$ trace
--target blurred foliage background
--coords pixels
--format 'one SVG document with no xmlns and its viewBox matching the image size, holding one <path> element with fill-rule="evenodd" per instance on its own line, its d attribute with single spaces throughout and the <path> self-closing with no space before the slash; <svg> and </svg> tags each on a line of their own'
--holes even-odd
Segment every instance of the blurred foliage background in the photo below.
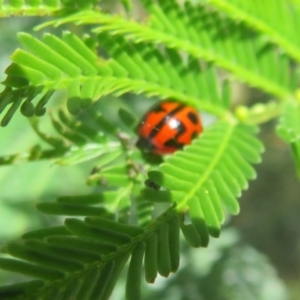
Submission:
<svg viewBox="0 0 300 300">
<path fill-rule="evenodd" d="M 295 171 L 288 146 L 282 143 L 272 131 L 275 121 L 262 126 L 261 137 L 266 147 L 262 164 L 257 167 L 258 179 L 250 184 L 250 188 L 241 196 L 241 214 L 228 221 L 220 238 L 211 242 L 208 249 L 192 249 L 182 242 L 182 250 L 181 265 L 178 273 L 167 279 L 158 278 L 153 286 L 144 283 L 143 294 L 145 299 L 200 300 L 253 300 L 262 299 L 283 300 L 287 299 L 296 300 L 300 297 L 300 184 Z M 61 223 L 61 219 L 42 215 L 35 210 L 35 203 L 42 201 L 51 201 L 58 196 L 91 192 L 91 188 L 86 186 L 85 182 L 93 166 L 93 162 L 84 163 L 76 166 L 60 167 L 49 161 L 0 166 L 0 247 L 7 241 L 16 239 L 25 232 L 30 230 Z M 7 155 L 26 151 L 31 146 L 41 142 L 37 137 L 26 119 L 18 112 L 7 128 L 0 128 L 0 157 Z M 16 32 L 23 31 L 33 33 L 32 29 L 40 20 L 33 18 L 9 18 L 0 20 L 0 81 L 4 80 L 5 76 L 4 72 L 9 63 L 9 56 L 18 46 Z M 240 85 L 235 87 L 234 102 L 248 104 L 263 100 L 265 95 Z M 123 276 L 113 294 L 112 300 L 123 299 L 125 276 Z M 8 284 L 19 279 L 8 273 L 0 273 L 0 282 Z M 49 115 L 41 119 L 43 131 L 50 131 Z M 57 99 L 51 103 L 54 112 L 63 99 Z M 119 9 L 112 2 L 106 1 L 106 8 Z M 77 27 L 71 31 L 82 30 Z M 122 102 L 115 100 L 116 105 Z M 131 99 L 129 94 L 125 100 Z"/>
</svg>

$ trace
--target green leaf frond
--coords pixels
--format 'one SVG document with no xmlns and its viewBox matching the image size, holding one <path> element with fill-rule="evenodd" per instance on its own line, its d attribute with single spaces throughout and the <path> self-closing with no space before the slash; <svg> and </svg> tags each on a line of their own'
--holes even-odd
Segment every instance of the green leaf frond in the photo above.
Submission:
<svg viewBox="0 0 300 300">
<path fill-rule="evenodd" d="M 34 131 L 47 146 L 35 145 L 26 152 L 0 158 L 0 165 L 48 158 L 61 165 L 71 165 L 94 159 L 96 164 L 87 179 L 87 184 L 97 188 L 97 192 L 93 194 L 58 197 L 57 201 L 37 204 L 38 211 L 50 215 L 65 216 L 64 225 L 30 232 L 23 235 L 21 239 L 3 246 L 0 261 L 0 268 L 37 279 L 0 288 L 0 299 L 102 299 L 108 299 L 125 264 L 130 259 L 126 287 L 126 299 L 137 300 L 141 298 L 140 288 L 143 266 L 146 281 L 153 284 L 158 274 L 167 277 L 178 269 L 180 256 L 180 229 L 189 244 L 194 247 L 207 247 L 210 237 L 219 237 L 227 213 L 234 215 L 240 211 L 237 199 L 256 175 L 253 165 L 260 162 L 263 145 L 256 137 L 258 124 L 282 114 L 277 132 L 291 146 L 300 176 L 300 104 L 292 96 L 298 84 L 296 61 L 300 61 L 299 39 L 297 35 L 299 7 L 295 8 L 290 1 L 277 0 L 273 3 L 267 1 L 217 0 L 189 1 L 161 0 L 140 0 L 149 14 L 142 23 L 119 15 L 110 15 L 98 10 L 96 0 L 12 0 L 0 1 L 0 16 L 19 15 L 53 15 L 55 19 L 38 27 L 59 26 L 68 23 L 79 25 L 88 24 L 92 34 L 81 38 L 70 32 L 64 32 L 61 38 L 47 32 L 40 39 L 26 33 L 19 34 L 19 41 L 26 50 L 18 49 L 11 55 L 12 63 L 6 70 L 7 77 L 3 83 L 4 89 L 0 94 L 0 112 L 4 115 L 0 126 L 6 126 L 18 108 L 28 118 Z M 120 111 L 119 118 L 110 121 L 92 105 L 98 100 L 109 101 L 107 95 L 120 96 L 127 93 L 143 94 L 149 97 L 155 96 L 161 99 L 174 99 L 193 106 L 197 109 L 217 116 L 218 120 L 189 145 L 169 156 L 159 165 L 135 148 L 132 129 L 136 126 L 136 119 L 127 111 Z M 235 117 L 231 114 L 230 79 L 229 72 L 237 79 L 285 101 L 254 104 L 251 108 L 237 107 Z M 49 101 L 58 90 L 65 90 L 67 109 L 50 114 L 51 124 L 55 132 L 51 135 L 42 131 L 37 117 L 44 115 Z M 91 109 L 91 115 L 87 122 L 79 112 Z M 128 12 L 131 7 L 131 0 L 121 0 Z M 67 115 L 66 110 L 77 117 Z"/>
<path fill-rule="evenodd" d="M 211 64 L 202 67 L 197 60 L 191 58 L 185 59 L 172 49 L 166 49 L 165 54 L 154 46 L 145 43 L 135 44 L 129 44 L 119 36 L 110 36 L 104 33 L 98 35 L 99 42 L 112 57 L 107 60 L 101 59 L 76 36 L 66 31 L 61 39 L 46 33 L 41 41 L 25 33 L 19 35 L 20 41 L 30 52 L 19 49 L 12 55 L 13 62 L 6 71 L 7 77 L 3 83 L 6 87 L 0 96 L 0 112 L 10 105 L 1 123 L 2 127 L 7 124 L 20 105 L 21 111 L 25 116 L 42 115 L 46 112 L 45 106 L 55 90 L 65 89 L 68 93 L 67 107 L 72 114 L 76 114 L 83 108 L 102 97 L 109 94 L 119 96 L 130 91 L 136 94 L 143 93 L 148 96 L 158 96 L 162 99 L 167 98 L 179 99 L 205 111 L 221 116 L 227 111 L 229 103 L 223 100 L 224 91 L 217 77 L 216 71 Z M 39 99 L 35 108 L 33 103 Z"/>
<path fill-rule="evenodd" d="M 167 48 L 183 51 L 193 58 L 207 61 L 232 73 L 237 79 L 247 83 L 279 98 L 284 99 L 295 89 L 293 82 L 296 75 L 290 69 L 291 62 L 289 57 L 269 39 L 246 24 L 240 23 L 224 15 L 202 2 L 194 5 L 188 1 L 184 1 L 184 7 L 179 6 L 175 0 L 162 0 L 157 2 L 145 0 L 142 2 L 149 14 L 149 20 L 143 24 L 117 16 L 108 15 L 92 11 L 85 13 L 80 13 L 56 20 L 45 25 L 52 25 L 57 26 L 69 22 L 74 22 L 78 24 L 102 24 L 99 28 L 94 29 L 95 33 L 106 31 L 111 35 L 122 35 L 127 39 L 139 43 L 145 41 L 155 44 L 162 44 Z"/>
<path fill-rule="evenodd" d="M 300 28 L 299 14 L 300 12 L 299 7 L 290 1 L 282 0 L 269 2 L 268 0 L 255 1 L 231 0 L 207 0 L 220 10 L 222 10 L 232 18 L 244 22 L 256 30 L 267 36 L 269 40 L 278 45 L 287 53 L 298 62 L 300 62 L 300 40 L 298 32 L 298 28 Z"/>
<path fill-rule="evenodd" d="M 30 121 L 33 129 L 40 139 L 46 143 L 50 147 L 44 147 L 39 144 L 35 144 L 26 151 L 9 155 L 7 155 L 0 157 L 0 165 L 11 165 L 13 164 L 29 162 L 41 160 L 52 160 L 60 158 L 68 153 L 73 145 L 69 144 L 62 138 L 43 133 L 39 128 L 39 122 L 37 118 L 31 118 Z"/>
<path fill-rule="evenodd" d="M 211 64 L 205 66 L 201 66 L 200 62 L 190 57 L 185 57 L 172 49 L 165 49 L 165 51 L 161 51 L 156 47 L 150 44 L 144 43 L 134 44 L 129 42 L 121 36 L 111 36 L 104 32 L 98 34 L 99 44 L 103 46 L 110 56 L 114 61 L 110 63 L 111 68 L 116 68 L 120 72 L 119 68 L 123 68 L 123 73 L 119 76 L 128 76 L 131 78 L 141 79 L 153 84 L 157 85 L 157 93 L 154 92 L 155 86 L 151 94 L 146 92 L 150 96 L 154 95 L 163 98 L 174 98 L 188 103 L 202 110 L 221 115 L 226 112 L 229 104 L 223 100 L 223 90 L 219 88 L 220 84 L 216 71 Z"/>
<path fill-rule="evenodd" d="M 44 299 L 68 299 L 72 298 L 79 299 L 108 299 L 117 280 L 127 260 L 131 256 L 128 272 L 128 276 L 126 288 L 127 299 L 140 299 L 141 268 L 144 260 L 146 281 L 153 283 L 158 273 L 166 277 L 172 272 L 176 272 L 179 265 L 179 237 L 180 221 L 176 212 L 169 210 L 152 223 L 144 228 L 123 224 L 101 217 L 87 217 L 83 220 L 71 218 L 65 220 L 65 226 L 43 229 L 27 233 L 19 241 L 8 244 L 5 251 L 14 258 L 0 258 L 0 268 L 40 279 L 20 284 L 13 285 L 0 288 L 1 299 L 9 299 L 21 297 L 23 299 L 33 299 L 38 296 Z M 86 197 L 87 201 L 95 204 L 98 198 L 94 195 L 93 199 Z M 85 205 L 83 196 L 80 202 Z"/>
<path fill-rule="evenodd" d="M 99 194 L 59 197 L 55 203 L 39 203 L 38 208 L 42 213 L 74 217 L 83 216 L 84 220 L 67 218 L 63 226 L 26 233 L 20 241 L 9 243 L 6 247 L 6 253 L 13 257 L 0 258 L 0 268 L 40 279 L 23 284 L 14 285 L 0 289 L 0 296 L 5 300 L 7 295 L 15 294 L 25 299 L 40 297 L 91 299 L 108 299 L 121 271 L 130 256 L 126 288 L 127 298 L 137 300 L 140 295 L 141 270 L 144 263 L 146 281 L 153 283 L 158 273 L 165 277 L 178 270 L 180 253 L 179 236 L 180 228 L 188 242 L 194 247 L 207 246 L 209 234 L 214 237 L 219 236 L 221 224 L 224 220 L 223 206 L 232 214 L 237 213 L 239 208 L 236 199 L 240 194 L 241 190 L 247 188 L 249 179 L 255 178 L 255 172 L 250 164 L 259 162 L 262 145 L 254 136 L 257 130 L 255 127 L 220 121 L 207 130 L 190 146 L 168 158 L 159 168 L 163 175 L 160 180 L 158 171 L 149 173 L 150 178 L 169 190 L 156 191 L 149 189 L 143 192 L 149 202 L 135 196 L 140 187 L 141 178 L 139 174 L 129 176 L 138 166 L 128 165 L 128 159 L 114 161 L 114 155 L 100 159 L 102 168 L 96 170 L 91 176 L 98 174 L 98 178 L 108 189 Z M 166 201 L 167 196 L 172 206 L 156 219 L 151 218 L 152 202 Z M 134 195 L 137 214 L 135 221 L 131 220 L 132 200 Z M 182 215 L 187 209 L 191 224 L 187 224 Z M 67 135 L 71 142 L 81 142 Z M 68 124 L 63 115 L 59 118 Z M 173 206 L 172 202 L 176 202 L 176 210 Z M 127 224 L 140 224 L 135 226 Z"/>
<path fill-rule="evenodd" d="M 0 157 L 0 165 L 5 165 L 42 160 L 51 160 L 60 165 L 71 165 L 76 164 L 96 158 L 98 163 L 106 164 L 116 159 L 126 151 L 122 145 L 122 138 L 119 137 L 117 125 L 110 122 L 99 112 L 89 115 L 91 125 L 83 122 L 77 118 L 69 117 L 63 110 L 59 110 L 57 116 L 50 114 L 51 124 L 54 132 L 53 135 L 43 132 L 40 128 L 40 123 L 38 118 L 34 117 L 29 119 L 32 127 L 36 134 L 46 145 L 37 144 L 31 147 L 28 151 Z"/>
<path fill-rule="evenodd" d="M 80 9 L 87 8 L 91 8 L 97 0 L 84 0 L 86 1 L 78 0 L 71 1 L 65 0 L 4 0 L 0 0 L 0 17 L 23 16 L 46 16 L 55 15 L 59 11 L 63 9 L 73 12 Z"/>
<path fill-rule="evenodd" d="M 188 210 L 192 224 L 184 225 L 183 231 L 191 245 L 208 246 L 208 236 L 219 237 L 220 229 L 225 217 L 223 207 L 231 214 L 236 214 L 240 211 L 236 198 L 240 196 L 242 190 L 248 188 L 248 180 L 256 178 L 256 174 L 251 164 L 261 162 L 262 143 L 255 137 L 256 127 L 230 123 L 221 120 L 206 130 L 200 137 L 182 151 L 178 152 L 167 158 L 165 162 L 159 166 L 159 171 L 149 171 L 149 178 L 166 189 L 159 191 L 147 188 L 142 193 L 146 200 L 157 202 L 176 202 L 179 213 Z"/>
<path fill-rule="evenodd" d="M 290 144 L 293 156 L 298 174 L 300 180 L 300 103 L 295 101 L 289 101 L 285 103 L 282 115 L 281 115 L 279 124 L 277 128 L 277 132 L 280 137 L 286 142 Z"/>
</svg>

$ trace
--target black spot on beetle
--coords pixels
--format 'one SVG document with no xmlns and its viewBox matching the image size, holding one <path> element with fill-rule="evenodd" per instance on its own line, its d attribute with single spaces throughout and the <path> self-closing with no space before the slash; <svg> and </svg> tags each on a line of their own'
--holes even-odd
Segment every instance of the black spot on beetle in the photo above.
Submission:
<svg viewBox="0 0 300 300">
<path fill-rule="evenodd" d="M 173 138 L 168 140 L 164 143 L 164 146 L 173 148 L 180 149 L 183 147 L 183 144 L 182 144 L 177 141 L 175 141 L 177 140 Z"/>
<path fill-rule="evenodd" d="M 187 115 L 187 116 L 189 119 L 193 124 L 198 124 L 198 120 L 199 120 L 198 116 L 194 113 L 193 112 L 189 112 Z"/>
</svg>

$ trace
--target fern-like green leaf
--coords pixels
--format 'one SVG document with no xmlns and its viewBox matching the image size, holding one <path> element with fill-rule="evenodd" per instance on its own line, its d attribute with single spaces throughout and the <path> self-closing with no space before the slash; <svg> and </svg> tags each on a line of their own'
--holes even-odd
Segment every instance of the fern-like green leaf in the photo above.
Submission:
<svg viewBox="0 0 300 300">
<path fill-rule="evenodd" d="M 170 191 L 157 191 L 150 189 L 145 189 L 142 194 L 147 200 L 155 201 L 159 198 L 163 201 L 176 202 L 178 211 L 189 210 L 189 214 L 192 222 L 202 241 L 202 245 L 206 246 L 208 242 L 208 234 L 215 237 L 219 236 L 221 224 L 224 222 L 224 215 L 223 206 L 231 214 L 237 214 L 239 211 L 239 206 L 236 198 L 240 196 L 242 190 L 248 187 L 247 181 L 256 177 L 255 171 L 249 163 L 259 163 L 261 160 L 260 154 L 263 149 L 262 143 L 254 137 L 257 128 L 238 124 L 234 124 L 224 121 L 220 121 L 204 132 L 202 136 L 184 150 L 177 153 L 167 158 L 165 162 L 159 168 L 159 172 L 153 171 L 149 173 L 149 178 Z M 188 232 L 192 234 L 191 227 Z"/>
<path fill-rule="evenodd" d="M 283 0 L 269 2 L 268 0 L 255 1 L 233 0 L 207 0 L 219 9 L 225 12 L 234 19 L 243 21 L 256 30 L 264 34 L 276 44 L 278 44 L 283 49 L 292 57 L 300 63 L 300 40 L 298 32 L 298 28 L 300 27 L 299 17 L 299 7 L 292 5 L 289 1 Z M 278 20 L 282 20 L 279 23 Z"/>
<path fill-rule="evenodd" d="M 115 160 L 124 152 L 121 147 L 121 143 L 117 140 L 117 127 L 105 120 L 102 115 L 96 112 L 95 116 L 91 116 L 93 120 L 97 124 L 98 130 L 77 120 L 68 118 L 61 109 L 58 113 L 59 120 L 55 118 L 51 114 L 51 121 L 54 129 L 59 135 L 59 137 L 46 134 L 40 130 L 38 118 L 30 118 L 31 125 L 38 137 L 50 146 L 51 149 L 43 147 L 39 144 L 34 145 L 27 151 L 0 157 L 0 165 L 5 165 L 9 164 L 22 163 L 28 161 L 45 160 L 54 160 L 56 164 L 65 165 L 77 164 L 89 160 L 97 158 L 98 163 L 103 165 Z M 112 140 L 108 140 L 106 133 L 108 126 L 112 136 Z"/>
<path fill-rule="evenodd" d="M 130 196 L 134 185 L 130 182 L 126 184 L 128 185 L 120 186 L 115 190 L 109 190 L 99 194 L 94 194 L 78 196 L 66 196 L 60 197 L 53 203 L 41 203 L 37 206 L 40 211 L 47 214 L 75 216 L 104 216 L 108 218 L 115 217 L 120 221 L 127 224 L 131 203 Z"/>
<path fill-rule="evenodd" d="M 234 215 L 239 212 L 238 198 L 243 190 L 248 188 L 248 181 L 257 177 L 252 165 L 261 161 L 262 143 L 256 138 L 257 128 L 249 124 L 257 124 L 278 115 L 283 106 L 272 103 L 255 105 L 248 110 L 240 106 L 236 112 L 239 122 L 229 112 L 231 105 L 230 88 L 231 78 L 216 66 L 227 71 L 238 79 L 286 101 L 278 130 L 279 135 L 291 144 L 300 175 L 300 104 L 289 98 L 298 84 L 297 70 L 293 60 L 300 61 L 299 40 L 297 34 L 299 8 L 291 11 L 294 7 L 279 0 L 270 5 L 270 10 L 263 15 L 267 1 L 218 0 L 188 1 L 179 4 L 177 0 L 140 0 L 149 14 L 142 23 L 117 15 L 109 15 L 97 9 L 97 0 L 8 0 L 0 2 L 0 16 L 50 14 L 54 19 L 40 26 L 59 26 L 67 23 L 92 25 L 92 35 L 81 39 L 71 32 L 64 32 L 61 38 L 47 32 L 39 39 L 26 33 L 19 34 L 19 41 L 25 49 L 17 49 L 11 56 L 12 62 L 6 71 L 7 77 L 3 83 L 4 89 L 0 94 L 0 113 L 5 113 L 0 126 L 6 126 L 17 110 L 30 119 L 34 131 L 50 148 L 34 147 L 22 155 L 14 154 L 0 159 L 0 164 L 9 164 L 23 160 L 55 159 L 59 165 L 70 165 L 95 158 L 95 166 L 87 180 L 87 184 L 99 186 L 96 194 L 59 197 L 55 202 L 39 203 L 37 209 L 46 214 L 73 217 L 65 219 L 64 225 L 30 232 L 3 247 L 4 257 L 0 258 L 0 269 L 39 279 L 0 288 L 0 299 L 108 299 L 125 264 L 130 259 L 125 297 L 129 300 L 139 300 L 143 262 L 146 282 L 153 283 L 158 274 L 167 277 L 178 269 L 180 260 L 180 229 L 189 244 L 195 247 L 207 247 L 210 236 L 218 237 L 227 212 Z M 147 154 L 138 152 L 129 136 L 122 133 L 117 120 L 109 121 L 95 110 L 90 114 L 96 126 L 68 116 L 63 109 L 50 116 L 52 125 L 58 136 L 51 136 L 41 131 L 36 118 L 45 114 L 47 104 L 57 90 L 66 90 L 68 111 L 75 115 L 106 95 L 120 96 L 127 93 L 144 94 L 149 97 L 156 96 L 160 99 L 175 99 L 217 116 L 219 120 L 181 151 L 166 157 L 165 161 L 148 173 L 149 178 L 145 181 L 150 162 L 146 158 Z M 129 112 L 119 111 L 130 135 L 137 122 Z M 160 216 L 152 212 L 155 202 L 162 203 L 166 209 Z M 121 0 L 126 9 L 130 10 L 131 0 Z M 281 27 L 274 21 L 280 17 L 287 25 Z"/>
<path fill-rule="evenodd" d="M 132 92 L 138 94 L 143 93 L 149 96 L 158 96 L 162 99 L 168 98 L 179 99 L 193 105 L 198 108 L 220 116 L 224 114 L 229 105 L 228 101 L 223 101 L 223 95 L 227 90 L 217 87 L 220 85 L 215 71 L 211 65 L 202 68 L 198 61 L 192 58 L 185 63 L 184 58 L 175 51 L 170 49 L 164 54 L 155 47 L 147 44 L 130 45 L 122 37 L 111 37 L 105 33 L 99 34 L 98 38 L 100 42 L 113 58 L 107 61 L 99 60 L 96 55 L 77 37 L 71 33 L 65 32 L 62 39 L 46 33 L 41 41 L 27 34 L 20 34 L 19 38 L 22 44 L 28 48 L 29 52 L 19 49 L 12 56 L 13 63 L 7 70 L 7 79 L 3 82 L 7 87 L 0 97 L 0 114 L 9 104 L 10 107 L 2 121 L 2 126 L 6 125 L 21 104 L 21 110 L 27 116 L 34 114 L 41 117 L 45 112 L 45 106 L 55 90 L 66 89 L 68 93 L 68 110 L 73 114 L 77 114 L 82 108 L 86 108 L 90 103 L 106 95 L 111 94 L 118 96 L 128 92 Z M 35 108 L 33 104 L 38 94 L 42 95 Z"/>
<path fill-rule="evenodd" d="M 185 100 L 191 104 L 202 109 L 218 114 L 224 112 L 223 108 L 228 108 L 227 103 L 223 101 L 223 93 L 219 91 L 219 84 L 215 70 L 209 65 L 203 68 L 196 59 L 189 58 L 185 64 L 185 59 L 176 51 L 171 49 L 166 49 L 165 55 L 155 47 L 146 43 L 136 44 L 130 43 L 120 36 L 111 36 L 104 32 L 98 34 L 99 42 L 114 60 L 115 64 L 110 66 L 113 70 L 118 63 L 118 69 L 121 67 L 125 69 L 124 76 L 128 75 L 133 78 L 139 79 L 143 79 L 148 82 L 159 83 L 160 87 L 170 88 L 179 94 L 172 96 L 183 101 Z"/>
<path fill-rule="evenodd" d="M 70 219 L 65 220 L 65 226 L 39 230 L 24 235 L 22 240 L 11 243 L 6 247 L 9 254 L 20 259 L 0 258 L 0 268 L 30 276 L 40 278 L 40 281 L 30 281 L 24 284 L 17 284 L 0 288 L 0 299 L 13 299 L 16 295 L 25 299 L 34 299 L 38 296 L 52 299 L 68 297 L 72 296 L 77 299 L 108 299 L 123 267 L 131 255 L 131 260 L 126 288 L 128 300 L 137 300 L 140 294 L 141 271 L 144 249 L 146 254 L 145 262 L 146 274 L 151 275 L 151 283 L 155 279 L 157 270 L 163 277 L 175 271 L 179 264 L 179 219 L 176 212 L 169 210 L 144 229 L 136 226 L 122 224 L 105 218 L 95 217 L 89 217 L 84 220 Z M 86 199 L 90 204 L 98 201 L 97 197 Z M 152 243 L 154 236 L 158 244 Z M 169 258 L 167 262 L 163 259 L 165 256 Z"/>
<path fill-rule="evenodd" d="M 282 97 L 288 94 L 290 89 L 289 82 L 282 82 L 282 76 L 288 77 L 289 71 L 289 67 L 281 60 L 276 58 L 276 50 L 268 42 L 264 41 L 262 36 L 256 34 L 250 29 L 241 25 L 236 27 L 236 21 L 227 18 L 223 16 L 218 12 L 207 7 L 202 3 L 198 5 L 193 5 L 188 1 L 184 1 L 184 10 L 173 0 L 164 1 L 160 0 L 158 5 L 152 1 L 146 0 L 142 0 L 146 8 L 151 14 L 151 28 L 161 32 L 163 31 L 173 43 L 166 41 L 166 47 L 177 47 L 174 43 L 178 43 L 178 48 L 184 49 L 191 55 L 211 61 L 234 74 L 238 78 L 247 82 L 251 85 L 258 87 L 277 96 Z M 277 69 L 270 69 L 271 65 L 276 65 Z"/>
<path fill-rule="evenodd" d="M 157 2 L 146 0 L 141 1 L 149 13 L 150 22 L 142 24 L 116 16 L 108 15 L 91 11 L 85 14 L 79 13 L 45 24 L 57 26 L 69 22 L 74 22 L 78 24 L 101 24 L 101 27 L 94 29 L 95 33 L 106 31 L 111 35 L 122 35 L 127 39 L 137 43 L 145 41 L 157 44 L 163 44 L 168 48 L 186 52 L 190 56 L 195 59 L 203 59 L 231 72 L 237 78 L 276 96 L 280 98 L 286 98 L 295 87 L 292 83 L 295 74 L 290 75 L 290 59 L 284 54 L 280 54 L 279 50 L 259 33 L 255 32 L 252 28 L 245 25 L 236 26 L 236 21 L 226 17 L 202 3 L 193 5 L 188 1 L 184 1 L 184 7 L 180 7 L 175 0 L 162 0 Z"/>
</svg>

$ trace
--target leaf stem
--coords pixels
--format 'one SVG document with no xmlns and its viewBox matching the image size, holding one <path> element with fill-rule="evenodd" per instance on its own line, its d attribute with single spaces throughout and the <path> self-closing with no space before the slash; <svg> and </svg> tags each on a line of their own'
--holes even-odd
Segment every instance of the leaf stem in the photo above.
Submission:
<svg viewBox="0 0 300 300">
<path fill-rule="evenodd" d="M 269 121 L 277 117 L 281 114 L 282 110 L 282 107 L 283 103 L 281 102 L 275 102 L 273 101 L 266 104 L 260 103 L 259 103 L 249 108 L 245 106 L 238 106 L 235 110 L 235 115 L 239 121 L 251 125 L 257 125 L 268 122 Z"/>
</svg>

